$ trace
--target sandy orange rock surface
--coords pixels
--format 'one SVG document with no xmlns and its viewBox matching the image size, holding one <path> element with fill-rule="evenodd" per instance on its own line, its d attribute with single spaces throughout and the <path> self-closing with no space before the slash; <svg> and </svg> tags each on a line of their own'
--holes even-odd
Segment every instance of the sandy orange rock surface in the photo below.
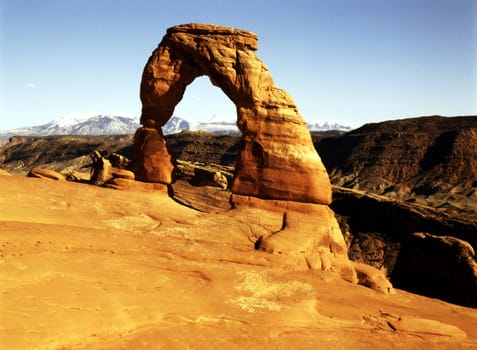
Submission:
<svg viewBox="0 0 477 350">
<path fill-rule="evenodd" d="M 334 271 L 306 270 L 299 255 L 270 254 L 252 249 L 256 238 L 275 228 L 274 214 L 255 209 L 244 215 L 234 210 L 219 214 L 203 214 L 180 205 L 161 192 L 118 191 L 84 184 L 13 176 L 0 178 L 0 282 L 1 288 L 0 349 L 173 349 L 196 348 L 263 349 L 278 348 L 309 349 L 430 348 L 469 349 L 477 347 L 477 310 L 458 306 L 397 290 L 395 294 L 384 295 L 365 287 L 345 282 Z"/>
</svg>

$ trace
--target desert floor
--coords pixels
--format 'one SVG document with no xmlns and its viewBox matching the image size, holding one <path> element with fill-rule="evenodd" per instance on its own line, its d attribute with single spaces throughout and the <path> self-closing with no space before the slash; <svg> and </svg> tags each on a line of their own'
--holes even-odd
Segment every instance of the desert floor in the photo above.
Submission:
<svg viewBox="0 0 477 350">
<path fill-rule="evenodd" d="M 0 348 L 5 349 L 287 349 L 360 349 L 477 348 L 477 309 L 467 308 L 397 290 L 395 294 L 387 295 L 343 281 L 332 271 L 307 270 L 300 256 L 266 254 L 253 249 L 255 238 L 271 229 L 273 214 L 256 210 L 243 212 L 232 210 L 217 214 L 201 213 L 176 203 L 164 193 L 121 191 L 84 184 L 16 176 L 0 176 Z"/>
</svg>

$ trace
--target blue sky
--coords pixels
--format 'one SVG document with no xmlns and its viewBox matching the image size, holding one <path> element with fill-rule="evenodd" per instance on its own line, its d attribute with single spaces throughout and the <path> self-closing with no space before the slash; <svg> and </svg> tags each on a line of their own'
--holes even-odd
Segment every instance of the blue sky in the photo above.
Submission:
<svg viewBox="0 0 477 350">
<path fill-rule="evenodd" d="M 370 122 L 431 114 L 452 115 L 477 114 L 477 0 L 287 0 L 268 1 L 252 0 L 167 1 L 157 0 L 0 0 L 0 129 L 42 124 L 74 112 L 123 113 L 140 116 L 139 86 L 143 67 L 169 26 L 193 22 L 220 24 L 253 31 L 259 35 L 259 49 L 257 54 L 268 66 L 277 86 L 288 91 L 294 99 L 302 116 L 309 121 L 330 121 L 355 126 Z M 235 115 L 235 106 L 219 89 L 211 85 L 207 78 L 199 78 L 190 85 L 174 114 L 201 121 L 213 115 Z"/>
</svg>

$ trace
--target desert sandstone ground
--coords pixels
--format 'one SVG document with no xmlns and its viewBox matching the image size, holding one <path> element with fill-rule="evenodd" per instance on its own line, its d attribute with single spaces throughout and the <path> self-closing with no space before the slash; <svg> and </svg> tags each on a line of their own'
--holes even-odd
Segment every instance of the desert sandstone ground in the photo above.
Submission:
<svg viewBox="0 0 477 350">
<path fill-rule="evenodd" d="M 148 191 L 121 191 L 84 184 L 16 176 L 0 176 L 0 283 L 1 287 L 0 348 L 5 349 L 279 349 L 402 349 L 435 348 L 442 349 L 477 348 L 477 310 L 459 306 L 397 290 L 393 295 L 384 295 L 365 287 L 346 282 L 332 272 L 303 269 L 302 257 L 270 254 L 253 250 L 254 242 L 261 233 L 270 213 L 257 210 L 245 212 L 233 210 L 215 214 L 201 213 L 176 203 L 164 193 Z"/>
</svg>

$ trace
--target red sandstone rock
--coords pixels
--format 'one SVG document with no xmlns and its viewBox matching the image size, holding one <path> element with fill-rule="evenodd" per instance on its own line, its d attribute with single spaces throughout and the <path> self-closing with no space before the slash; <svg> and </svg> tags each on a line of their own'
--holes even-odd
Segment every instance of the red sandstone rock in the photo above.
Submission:
<svg viewBox="0 0 477 350">
<path fill-rule="evenodd" d="M 29 177 L 43 178 L 47 178 L 57 180 L 66 180 L 66 177 L 62 174 L 53 170 L 45 169 L 36 167 L 31 169 L 29 173 L 26 175 Z"/>
<path fill-rule="evenodd" d="M 174 108 L 181 99 L 187 86 L 198 76 L 208 75 L 213 84 L 219 86 L 237 107 L 237 124 L 242 133 L 243 145 L 239 155 L 232 187 L 233 193 L 263 198 L 315 203 L 328 205 L 331 201 L 331 186 L 326 170 L 314 148 L 305 122 L 301 117 L 293 100 L 287 92 L 275 86 L 266 66 L 256 55 L 257 45 L 257 36 L 251 32 L 213 25 L 189 24 L 170 28 L 157 49 L 153 53 L 144 69 L 141 85 L 141 99 L 143 104 L 141 122 L 146 128 L 139 129 L 136 135 L 133 168 L 137 179 L 154 182 L 170 183 L 173 168 L 160 129 L 172 115 Z"/>
<path fill-rule="evenodd" d="M 166 142 L 161 129 L 157 129 L 150 127 L 142 127 L 136 131 L 134 138 L 134 143 L 133 156 L 130 168 L 134 173 L 136 179 L 148 182 L 157 182 L 169 185 L 172 181 L 172 174 L 174 167 L 172 164 L 171 157 L 166 146 Z"/>
<path fill-rule="evenodd" d="M 298 258 L 304 268 L 335 269 L 343 278 L 356 283 L 359 279 L 347 256 L 347 248 L 333 212 L 327 207 L 331 202 L 331 184 L 325 168 L 313 145 L 310 134 L 293 100 L 287 92 L 276 87 L 267 67 L 256 55 L 257 45 L 257 36 L 250 32 L 212 25 L 190 24 L 169 28 L 160 45 L 153 53 L 144 69 L 141 84 L 142 115 L 141 120 L 143 127 L 136 132 L 131 168 L 138 180 L 171 184 L 173 165 L 160 127 L 168 121 L 188 86 L 198 76 L 207 75 L 213 84 L 221 88 L 237 107 L 237 125 L 242 134 L 242 144 L 238 157 L 231 189 L 233 194 L 231 204 L 237 209 L 235 215 L 249 215 L 247 208 L 254 207 L 282 215 L 281 229 L 261 236 L 256 244 L 256 248 L 272 253 L 287 253 Z"/>
<path fill-rule="evenodd" d="M 93 162 L 91 170 L 90 182 L 96 185 L 101 185 L 108 181 L 111 178 L 112 166 L 110 162 L 107 158 L 102 157 L 98 151 L 96 151 L 91 154 L 92 163 Z"/>
<path fill-rule="evenodd" d="M 125 169 L 121 169 L 113 168 L 111 174 L 113 179 L 114 178 L 118 178 L 130 180 L 134 180 L 135 178 L 135 174 L 131 171 Z"/>
<path fill-rule="evenodd" d="M 120 178 L 122 179 L 133 180 L 135 179 L 135 175 L 132 171 L 120 168 L 113 167 L 109 159 L 104 157 L 96 150 L 91 156 L 93 162 L 91 172 L 90 182 L 97 185 L 102 185 L 106 183 L 111 179 Z"/>
</svg>

